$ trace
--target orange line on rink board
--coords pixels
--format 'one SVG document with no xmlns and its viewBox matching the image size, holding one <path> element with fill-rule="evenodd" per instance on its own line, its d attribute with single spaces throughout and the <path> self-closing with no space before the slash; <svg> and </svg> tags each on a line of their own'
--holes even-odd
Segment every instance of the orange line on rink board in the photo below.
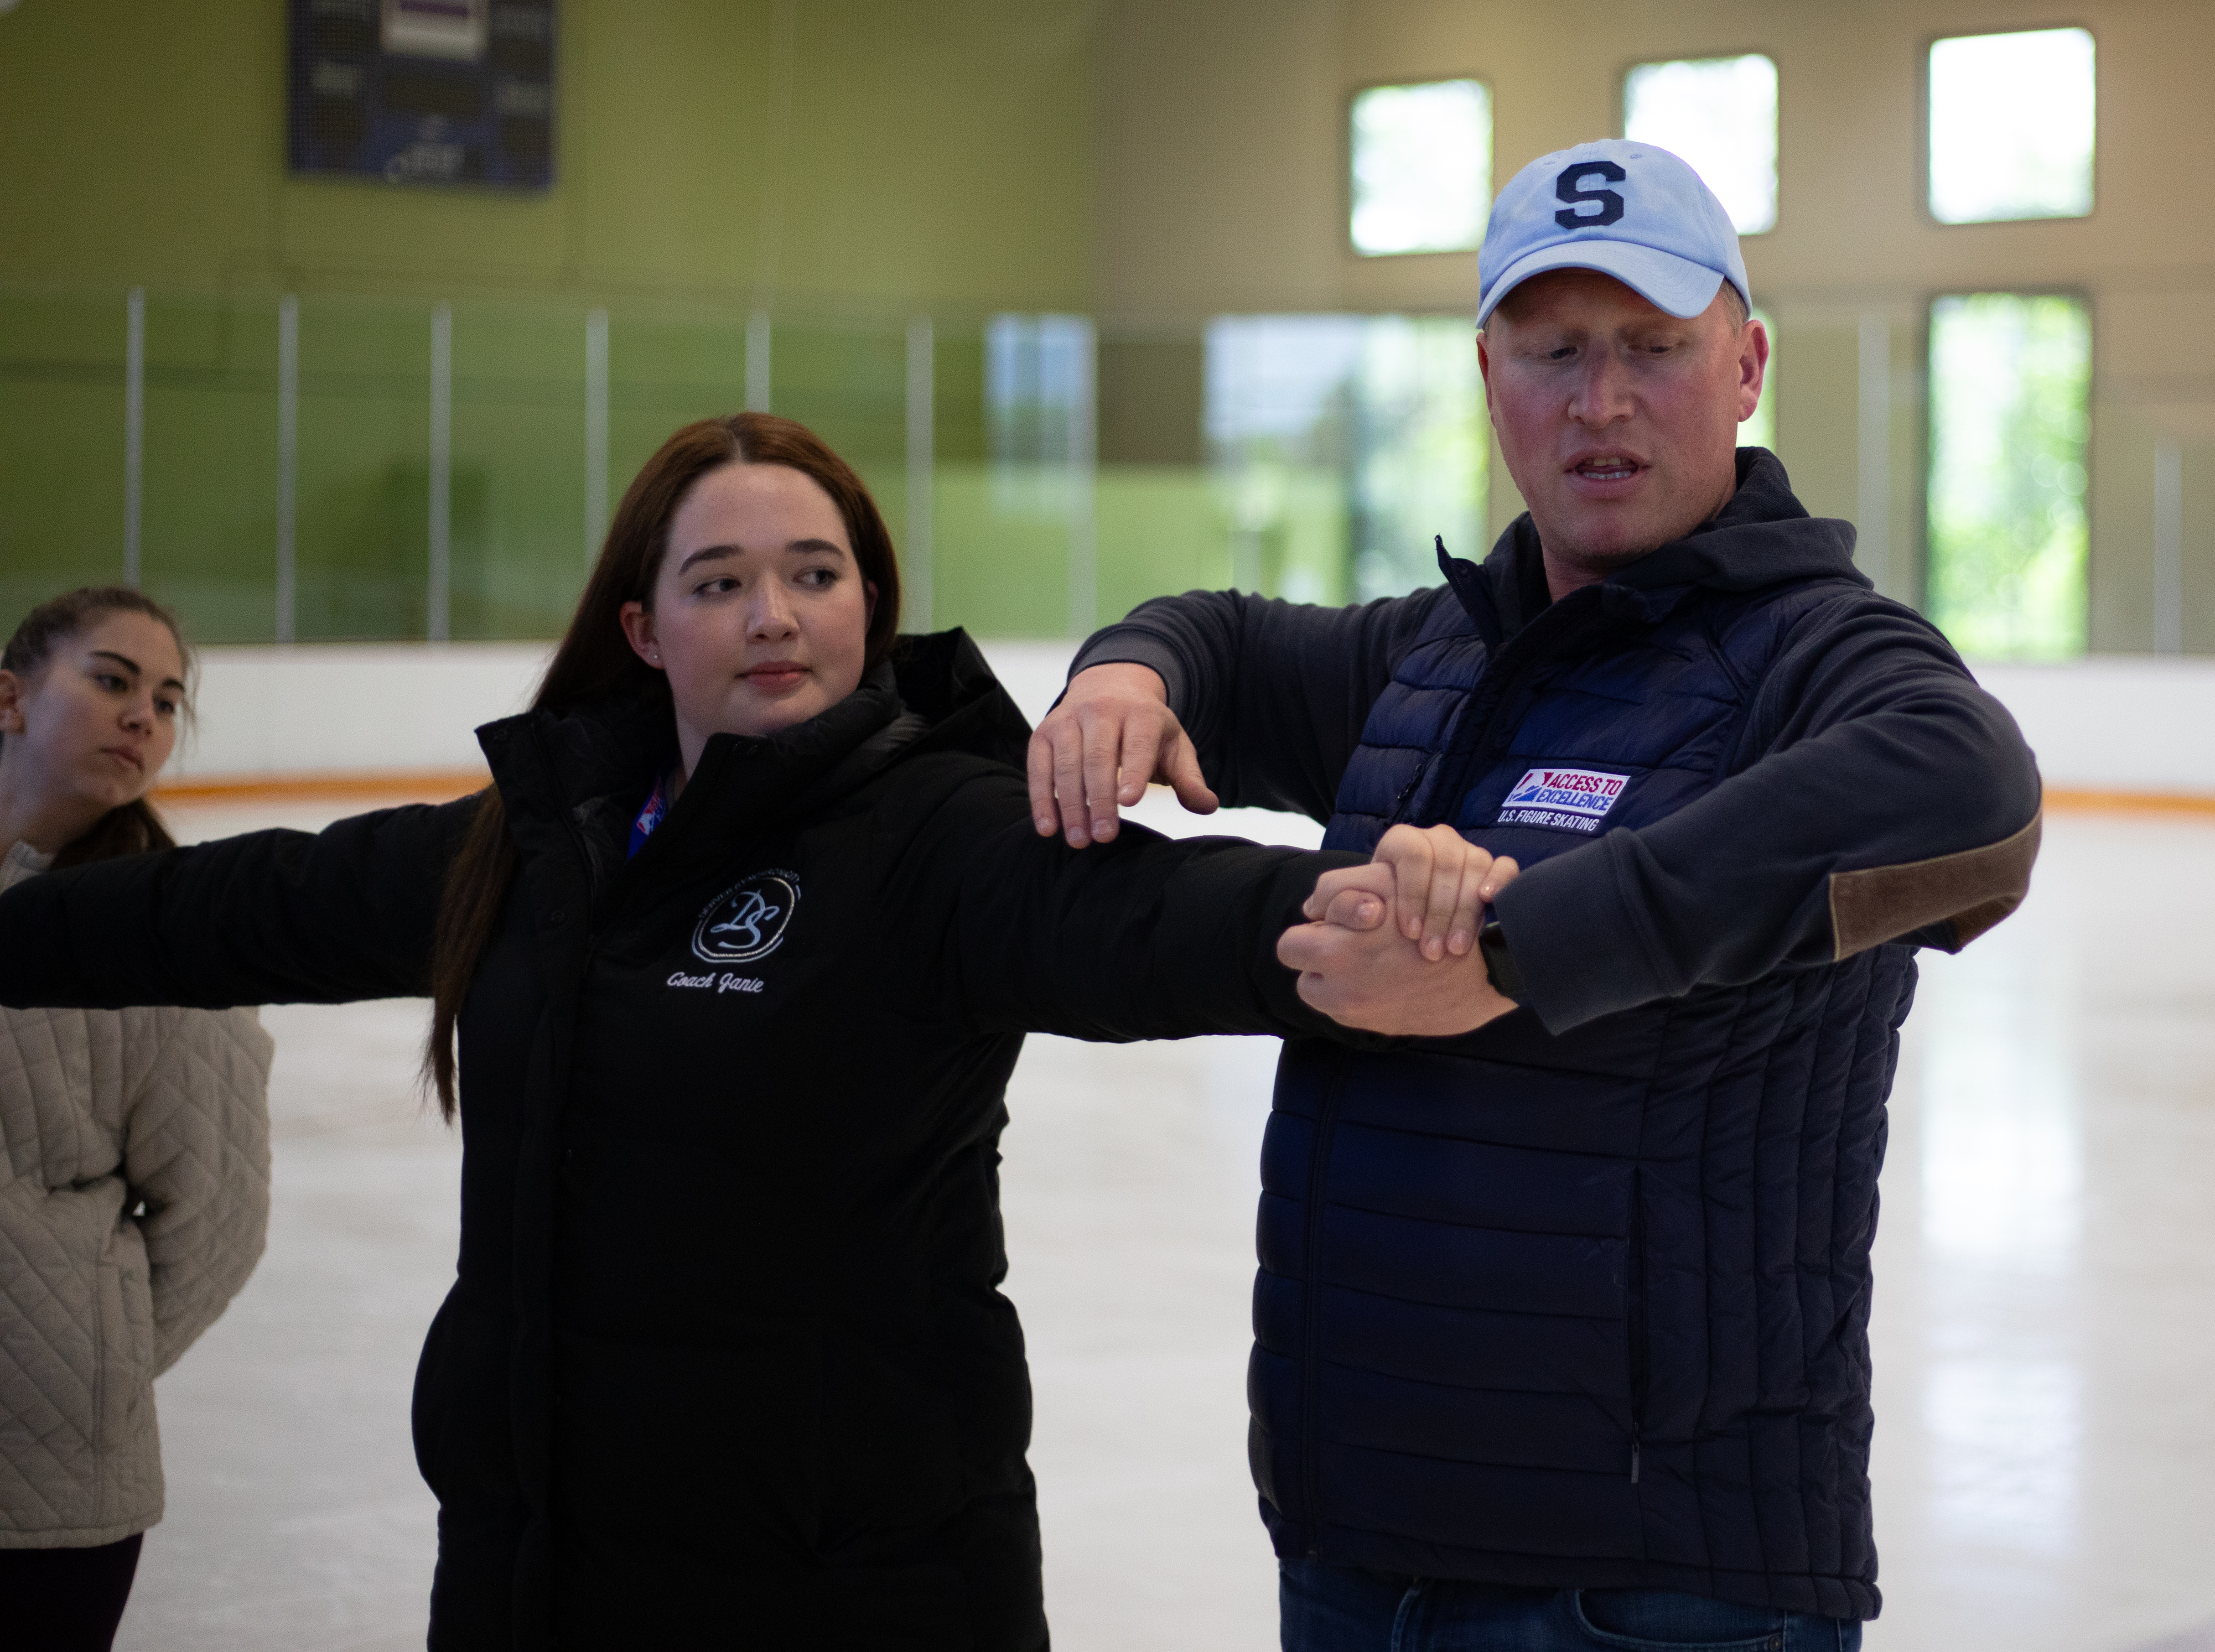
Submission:
<svg viewBox="0 0 2215 1652">
<path fill-rule="evenodd" d="M 482 789 L 490 780 L 485 770 L 441 769 L 420 771 L 246 775 L 188 780 L 157 786 L 153 795 L 156 802 L 179 805 L 202 803 L 248 804 L 354 797 L 445 801 Z M 2215 816 L 2215 795 L 2055 788 L 2044 792 L 2045 807 L 2058 812 L 2108 812 Z"/>
<path fill-rule="evenodd" d="M 156 787 L 152 795 L 156 803 L 183 806 L 198 803 L 255 804 L 360 797 L 402 801 L 445 801 L 480 790 L 489 783 L 489 774 L 482 770 L 443 769 L 421 771 L 248 775 L 185 780 Z"/>
<path fill-rule="evenodd" d="M 2046 808 L 2062 812 L 2109 812 L 2215 816 L 2215 796 L 2194 795 L 2092 789 L 2049 789 L 2043 795 Z"/>
</svg>

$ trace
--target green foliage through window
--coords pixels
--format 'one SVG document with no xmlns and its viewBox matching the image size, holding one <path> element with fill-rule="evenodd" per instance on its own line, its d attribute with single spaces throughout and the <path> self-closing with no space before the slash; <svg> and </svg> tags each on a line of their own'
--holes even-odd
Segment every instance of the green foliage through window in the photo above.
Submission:
<svg viewBox="0 0 2215 1652">
<path fill-rule="evenodd" d="M 1231 526 L 1233 584 L 1298 600 L 1329 602 L 1396 595 L 1438 582 L 1436 538 L 1456 555 L 1480 561 L 1486 550 L 1487 424 L 1473 329 L 1463 317 L 1330 315 L 1218 316 L 1208 329 L 1206 432 Z"/>
<path fill-rule="evenodd" d="M 1964 654 L 1989 659 L 2053 660 L 2082 653 L 2086 632 L 2088 526 L 2085 503 L 2090 331 L 2086 305 L 2069 297 L 1984 293 L 1940 298 L 1932 306 L 1930 347 L 1931 397 L 1927 611 Z"/>
</svg>

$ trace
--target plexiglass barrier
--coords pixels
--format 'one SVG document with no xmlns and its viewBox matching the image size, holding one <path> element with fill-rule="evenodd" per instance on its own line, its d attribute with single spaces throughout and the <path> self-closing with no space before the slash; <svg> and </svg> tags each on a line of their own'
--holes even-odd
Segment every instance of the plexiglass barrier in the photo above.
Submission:
<svg viewBox="0 0 2215 1652">
<path fill-rule="evenodd" d="M 1331 602 L 1434 582 L 1433 535 L 1463 555 L 1482 553 L 1486 441 L 1473 336 L 1466 317 L 1223 317 L 1204 329 L 1125 337 L 1081 316 L 915 316 L 875 325 L 666 307 L 302 293 L 213 298 L 147 287 L 129 292 L 0 292 L 0 618 L 74 584 L 130 578 L 178 608 L 199 642 L 540 638 L 560 633 L 622 490 L 659 444 L 685 421 L 756 406 L 806 422 L 862 471 L 903 550 L 909 623 L 1005 636 L 1073 635 L 1164 592 L 1227 586 Z"/>
</svg>

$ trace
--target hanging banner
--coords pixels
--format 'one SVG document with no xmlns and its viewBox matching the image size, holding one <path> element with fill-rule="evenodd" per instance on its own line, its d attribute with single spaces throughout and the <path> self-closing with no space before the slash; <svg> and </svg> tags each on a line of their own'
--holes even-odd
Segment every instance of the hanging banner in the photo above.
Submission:
<svg viewBox="0 0 2215 1652">
<path fill-rule="evenodd" d="M 391 184 L 469 184 L 540 190 L 552 183 L 555 0 L 290 0 L 289 155 L 292 172 L 375 178 Z"/>
</svg>

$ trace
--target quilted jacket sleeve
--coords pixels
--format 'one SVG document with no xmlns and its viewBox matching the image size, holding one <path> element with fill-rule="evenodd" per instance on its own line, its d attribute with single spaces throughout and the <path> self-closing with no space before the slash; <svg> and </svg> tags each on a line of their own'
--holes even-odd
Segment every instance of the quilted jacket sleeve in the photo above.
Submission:
<svg viewBox="0 0 2215 1652">
<path fill-rule="evenodd" d="M 166 1371 L 220 1315 L 247 1281 L 264 1248 L 270 1201 L 270 1157 L 267 1084 L 274 1044 L 250 1010 L 143 1011 L 165 1032 L 126 1102 L 123 1171 L 148 1255 L 154 1323 L 153 1374 Z"/>
</svg>

